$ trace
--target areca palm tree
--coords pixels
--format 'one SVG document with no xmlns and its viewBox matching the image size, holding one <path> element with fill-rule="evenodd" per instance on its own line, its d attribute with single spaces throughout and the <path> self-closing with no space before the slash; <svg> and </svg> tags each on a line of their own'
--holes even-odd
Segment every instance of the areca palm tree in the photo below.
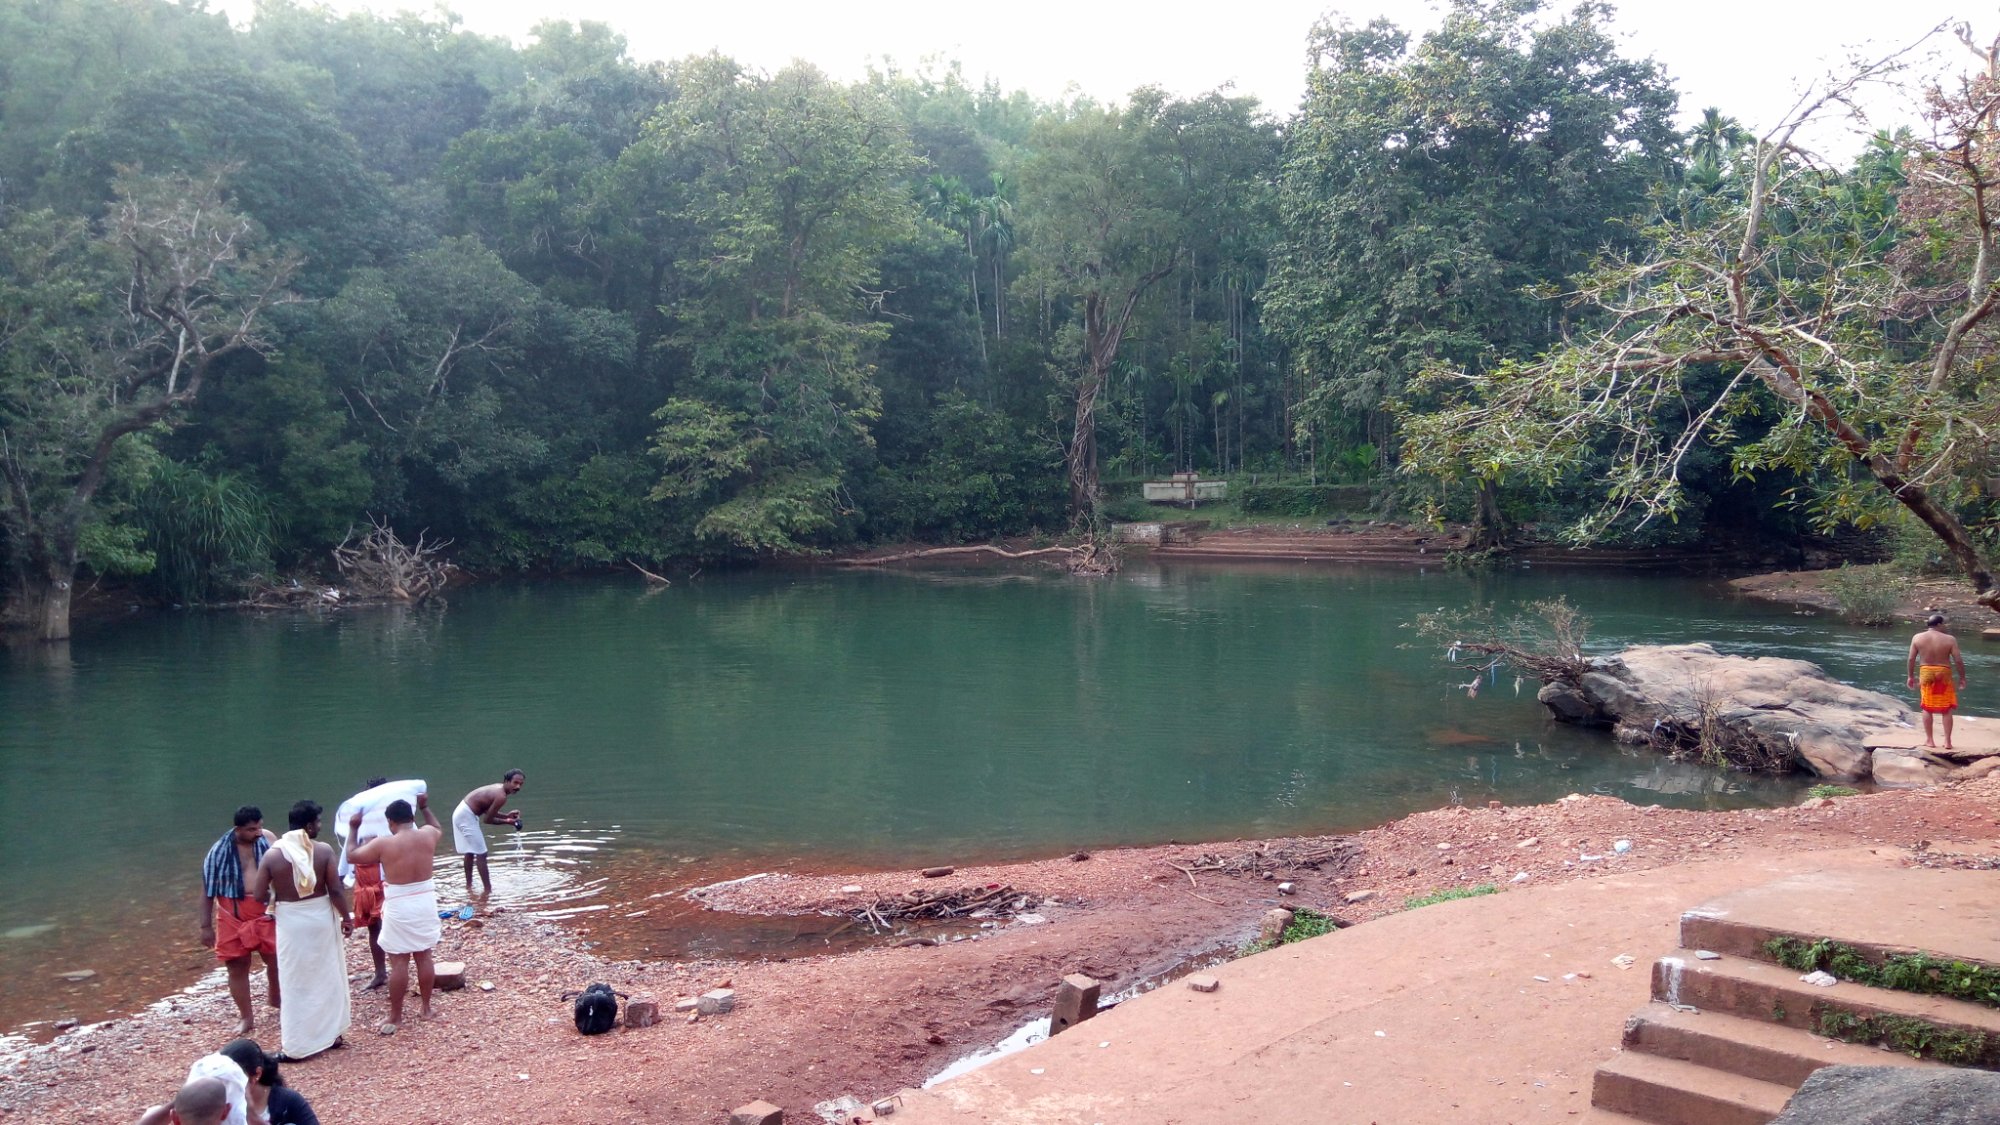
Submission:
<svg viewBox="0 0 2000 1125">
<path fill-rule="evenodd" d="M 962 237 L 968 257 L 968 271 L 974 326 L 978 334 L 982 367 L 987 364 L 987 349 L 982 325 L 982 311 L 978 285 L 978 261 L 975 247 L 981 212 L 979 202 L 972 197 L 960 180 L 941 174 L 932 174 L 926 181 L 922 196 L 922 208 L 926 216 Z"/>
<path fill-rule="evenodd" d="M 1690 162 L 1719 168 L 1727 156 L 1752 138 L 1737 120 L 1722 113 L 1719 108 L 1709 107 L 1703 111 L 1701 119 L 1687 134 Z"/>
</svg>

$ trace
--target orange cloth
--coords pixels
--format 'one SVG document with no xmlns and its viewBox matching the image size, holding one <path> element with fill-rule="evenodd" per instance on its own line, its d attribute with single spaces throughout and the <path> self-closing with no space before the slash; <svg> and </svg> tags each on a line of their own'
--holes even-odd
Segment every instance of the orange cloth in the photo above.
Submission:
<svg viewBox="0 0 2000 1125">
<path fill-rule="evenodd" d="M 1919 681 L 1921 708 L 1924 712 L 1939 713 L 1954 711 L 1957 705 L 1957 698 L 1950 667 L 1946 665 L 1922 665 L 1919 670 Z"/>
<path fill-rule="evenodd" d="M 216 929 L 216 953 L 218 960 L 226 962 L 258 952 L 268 960 L 276 957 L 275 920 L 268 914 L 262 901 L 247 898 L 237 899 L 217 898 L 215 902 Z"/>
<path fill-rule="evenodd" d="M 384 888 L 381 864 L 358 864 L 354 866 L 355 888 L 353 902 L 353 920 L 356 928 L 364 928 L 381 920 L 384 900 Z"/>
</svg>

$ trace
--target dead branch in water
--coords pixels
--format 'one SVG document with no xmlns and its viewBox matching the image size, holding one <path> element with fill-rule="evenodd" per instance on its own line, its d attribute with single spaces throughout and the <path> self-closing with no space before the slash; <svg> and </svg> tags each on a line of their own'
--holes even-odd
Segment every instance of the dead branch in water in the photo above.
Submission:
<svg viewBox="0 0 2000 1125">
<path fill-rule="evenodd" d="M 647 580 L 650 585 L 661 586 L 670 586 L 671 582 L 666 578 L 642 567 L 634 561 L 627 559 L 627 563 Z"/>
<path fill-rule="evenodd" d="M 1014 552 L 990 545 L 965 546 L 934 548 L 868 558 L 852 558 L 839 560 L 840 565 L 857 566 L 878 565 L 918 558 L 985 553 L 1009 559 L 1020 559 L 1052 554 L 1081 554 L 1081 548 L 1057 546 Z"/>
<path fill-rule="evenodd" d="M 414 544 L 404 544 L 387 524 L 379 522 L 357 542 L 351 532 L 332 552 L 334 562 L 353 597 L 418 603 L 443 591 L 454 566 L 440 556 L 451 540 L 428 541 L 424 532 Z"/>
</svg>

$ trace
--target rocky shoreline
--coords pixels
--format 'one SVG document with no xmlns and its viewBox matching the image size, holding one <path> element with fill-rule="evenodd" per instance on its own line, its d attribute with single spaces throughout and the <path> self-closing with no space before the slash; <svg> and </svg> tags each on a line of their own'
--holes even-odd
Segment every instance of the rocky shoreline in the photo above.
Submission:
<svg viewBox="0 0 2000 1125">
<path fill-rule="evenodd" d="M 505 909 L 450 928 L 439 955 L 467 963 L 470 979 L 493 982 L 441 997 L 442 1023 L 414 1026 L 390 1040 L 363 1034 L 384 1002 L 380 993 L 359 994 L 348 1046 L 286 1069 L 325 1120 L 396 1123 L 485 1120 L 503 1102 L 510 1117 L 560 1124 L 631 1120 L 719 1123 L 732 1107 L 763 1097 L 811 1121 L 810 1106 L 842 1095 L 876 1098 L 913 1085 L 1044 1013 L 1062 974 L 1082 971 L 1105 982 L 1107 996 L 1168 977 L 1195 959 L 1233 955 L 1272 905 L 1311 906 L 1352 924 L 1402 909 L 1406 899 L 1444 889 L 1546 883 L 1774 849 L 1890 847 L 1933 861 L 1927 840 L 1992 838 L 2000 781 L 1985 779 L 1942 787 L 1809 802 L 1801 807 L 1709 813 L 1636 806 L 1608 797 L 1574 796 L 1543 807 L 1454 807 L 1418 814 L 1352 836 L 1110 850 L 1028 863 L 963 867 L 937 880 L 912 871 L 771 875 L 700 895 L 707 909 L 793 914 L 930 888 L 1003 885 L 1037 897 L 1039 922 L 1013 917 L 957 940 L 779 961 L 635 961 L 604 958 L 588 921 L 539 919 Z M 141 1014 L 75 1029 L 0 1065 L 0 1118 L 122 1124 L 171 1090 L 189 1061 L 229 1038 L 228 1001 L 214 989 L 170 997 Z M 575 1034 L 562 994 L 595 980 L 662 1003 L 664 1022 L 590 1039 Z M 737 994 L 734 1011 L 689 1020 L 672 1003 L 723 986 Z M 366 950 L 350 942 L 350 969 L 362 976 Z"/>
</svg>

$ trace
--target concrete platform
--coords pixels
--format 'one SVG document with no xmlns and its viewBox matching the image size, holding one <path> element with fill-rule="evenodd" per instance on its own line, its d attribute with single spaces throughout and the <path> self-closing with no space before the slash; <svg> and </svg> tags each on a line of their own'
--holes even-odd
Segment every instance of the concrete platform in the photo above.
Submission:
<svg viewBox="0 0 2000 1125">
<path fill-rule="evenodd" d="M 1952 758 L 1963 760 L 2000 755 L 2000 717 L 1978 715 L 1956 714 L 1954 718 Z M 1924 744 L 1921 713 L 1913 713 L 1911 718 L 1915 728 L 1888 728 L 1870 732 L 1863 739 L 1864 747 L 1870 750 L 1885 748 L 1921 748 Z M 1941 748 L 1943 738 L 1941 723 L 1934 723 L 1934 734 Z"/>
<path fill-rule="evenodd" d="M 1734 956 L 1769 960 L 1762 945 L 1777 935 L 1809 941 L 1828 936 L 1870 952 L 1907 952 L 1921 950 L 1982 964 L 2000 965 L 2000 871 L 1891 870 L 1848 868 L 1804 872 L 1767 885 L 1741 889 L 1683 913 L 1679 944 L 1687 950 L 1706 949 Z"/>
<path fill-rule="evenodd" d="M 1844 877 L 1853 888 L 1925 873 L 1894 869 L 1894 849 L 1860 849 L 1717 861 L 1509 891 L 1401 913 L 1214 968 L 1220 991 L 1202 995 L 1175 983 L 1126 1002 L 1075 1029 L 926 1091 L 906 1091 L 897 1125 L 980 1122 L 984 1125 L 1147 1125 L 1249 1121 L 1505 1123 L 1619 1121 L 1622 1110 L 1590 1107 L 1593 1073 L 1621 1041 L 1627 1018 L 1650 1002 L 1649 960 L 1678 944 L 1679 917 L 1689 904 L 1720 901 L 1741 890 L 1788 878 Z M 1849 915 L 1887 914 L 1846 893 L 1824 905 Z M 1761 1083 L 1744 1087 L 1762 1112 L 1770 1093 Z M 1612 963 L 1621 953 L 1636 959 L 1630 970 Z"/>
</svg>

